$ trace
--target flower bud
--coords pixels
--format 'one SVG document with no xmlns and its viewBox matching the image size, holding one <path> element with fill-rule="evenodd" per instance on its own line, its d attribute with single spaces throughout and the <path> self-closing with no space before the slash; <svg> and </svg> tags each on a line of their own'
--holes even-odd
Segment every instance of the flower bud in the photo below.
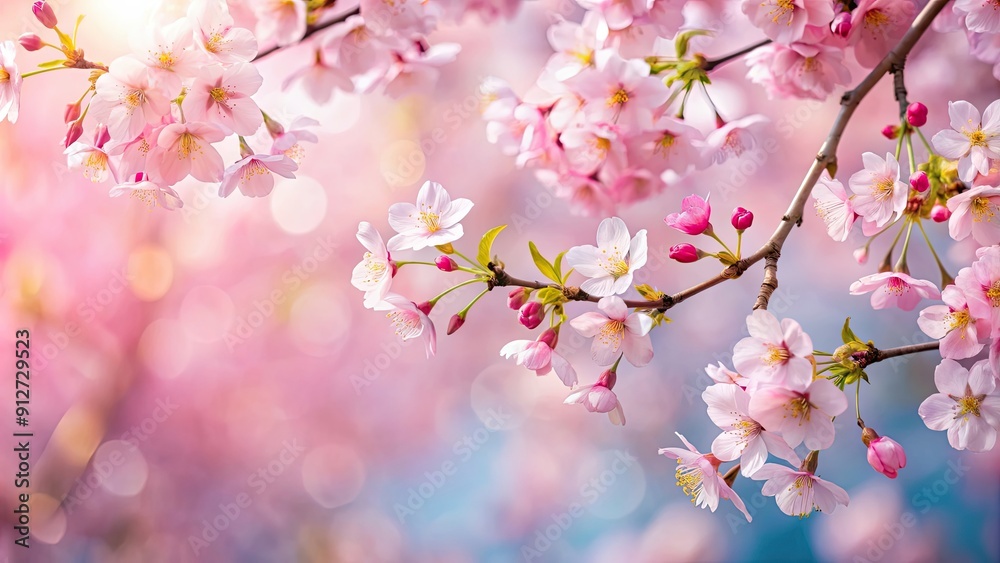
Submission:
<svg viewBox="0 0 1000 563">
<path fill-rule="evenodd" d="M 58 22 L 53 10 L 45 1 L 35 1 L 32 7 L 32 11 L 36 18 L 47 28 L 54 28 Z"/>
<path fill-rule="evenodd" d="M 67 130 L 63 143 L 64 147 L 67 148 L 79 139 L 83 133 L 83 127 L 80 121 L 73 121 Z"/>
<path fill-rule="evenodd" d="M 458 268 L 458 263 L 447 255 L 441 255 L 434 261 L 438 269 L 444 272 L 451 272 Z"/>
<path fill-rule="evenodd" d="M 416 308 L 422 312 L 426 315 L 429 315 L 435 304 L 429 301 L 424 302 L 419 304 L 415 304 Z"/>
<path fill-rule="evenodd" d="M 906 466 L 906 455 L 902 445 L 888 437 L 880 437 L 873 429 L 865 427 L 862 433 L 862 440 L 868 448 L 867 457 L 869 464 L 877 471 L 892 479 L 898 477 L 898 470 Z"/>
<path fill-rule="evenodd" d="M 928 190 L 930 186 L 930 183 L 926 173 L 922 171 L 918 171 L 910 176 L 909 183 L 912 188 L 917 192 L 922 193 Z"/>
<path fill-rule="evenodd" d="M 67 105 L 64 114 L 64 123 L 69 123 L 75 121 L 79 119 L 81 114 L 81 108 L 79 102 L 77 103 Z"/>
<path fill-rule="evenodd" d="M 926 106 L 919 102 L 913 102 L 907 107 L 906 114 L 906 118 L 909 125 L 916 127 L 920 127 L 926 124 L 927 120 L 927 114 L 928 110 Z"/>
<path fill-rule="evenodd" d="M 507 304 L 510 309 L 514 310 L 518 310 L 527 302 L 530 297 L 531 291 L 529 288 L 521 287 L 516 287 L 509 292 Z"/>
<path fill-rule="evenodd" d="M 550 349 L 554 349 L 557 345 L 558 341 L 558 332 L 552 328 L 548 328 L 539 336 L 537 340 L 544 343 L 549 346 Z"/>
<path fill-rule="evenodd" d="M 456 331 L 464 324 L 465 320 L 464 315 L 455 314 L 450 319 L 446 334 L 449 335 L 453 334 Z"/>
<path fill-rule="evenodd" d="M 734 228 L 740 231 L 746 230 L 752 226 L 753 220 L 753 213 L 742 207 L 738 207 L 734 209 L 731 220 L 731 222 Z"/>
<path fill-rule="evenodd" d="M 99 149 L 102 149 L 105 144 L 111 139 L 110 134 L 106 125 L 100 124 L 95 132 L 94 142 L 94 146 Z"/>
<path fill-rule="evenodd" d="M 857 249 L 853 253 L 853 255 L 858 264 L 862 265 L 866 263 L 868 258 L 868 247 L 862 247 Z"/>
<path fill-rule="evenodd" d="M 524 304 L 519 310 L 519 322 L 528 329 L 533 329 L 538 327 L 544 319 L 545 313 L 543 305 L 538 302 L 533 301 Z"/>
<path fill-rule="evenodd" d="M 842 38 L 847 38 L 852 28 L 851 21 L 851 13 L 847 11 L 837 14 L 831 23 L 831 31 L 836 35 Z"/>
<path fill-rule="evenodd" d="M 951 215 L 951 211 L 946 207 L 937 203 L 933 207 L 930 212 L 930 216 L 932 220 L 939 223 L 948 221 Z"/>
<path fill-rule="evenodd" d="M 40 37 L 36 34 L 28 32 L 21 35 L 18 39 L 19 44 L 27 51 L 36 51 L 40 49 L 44 46 L 44 43 Z"/>
<path fill-rule="evenodd" d="M 702 258 L 701 252 L 694 246 L 688 243 L 682 243 L 672 246 L 669 250 L 669 257 L 681 263 L 692 263 Z"/>
<path fill-rule="evenodd" d="M 890 140 L 895 140 L 899 135 L 899 127 L 896 125 L 887 125 L 882 129 L 881 134 L 885 137 Z"/>
<path fill-rule="evenodd" d="M 608 389 L 612 389 L 615 385 L 617 380 L 617 375 L 615 370 L 609 369 L 601 374 L 598 381 L 596 385 L 602 385 L 608 388 Z"/>
</svg>

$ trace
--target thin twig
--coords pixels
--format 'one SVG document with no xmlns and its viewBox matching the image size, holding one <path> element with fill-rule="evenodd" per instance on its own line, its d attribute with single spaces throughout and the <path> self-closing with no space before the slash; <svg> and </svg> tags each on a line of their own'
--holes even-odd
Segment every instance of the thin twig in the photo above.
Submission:
<svg viewBox="0 0 1000 563">
<path fill-rule="evenodd" d="M 702 70 L 709 72 L 723 65 L 728 63 L 772 42 L 770 39 L 766 39 L 751 45 L 733 53 L 728 54 L 712 60 L 706 60 L 701 66 Z"/>
<path fill-rule="evenodd" d="M 346 21 L 349 17 L 360 14 L 360 7 L 357 7 L 332 19 L 319 23 L 307 26 L 306 30 L 303 36 L 299 41 L 300 43 L 314 34 L 337 24 Z M 284 48 L 292 45 L 283 46 L 275 45 L 258 53 L 253 61 L 257 61 Z"/>
<path fill-rule="evenodd" d="M 901 356 L 910 354 L 939 349 L 940 342 L 938 341 L 924 343 L 904 346 L 882 350 L 875 349 L 868 360 L 868 364 L 874 363 Z"/>
</svg>

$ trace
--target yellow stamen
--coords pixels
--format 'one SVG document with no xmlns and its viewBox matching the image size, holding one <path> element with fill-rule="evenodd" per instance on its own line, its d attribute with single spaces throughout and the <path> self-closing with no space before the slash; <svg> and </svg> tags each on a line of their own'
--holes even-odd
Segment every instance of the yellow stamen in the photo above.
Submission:
<svg viewBox="0 0 1000 563">
<path fill-rule="evenodd" d="M 773 366 L 787 362 L 790 357 L 789 351 L 785 347 L 771 346 L 766 356 L 764 356 L 764 360 L 768 365 Z"/>
<path fill-rule="evenodd" d="M 980 127 L 975 130 L 970 132 L 965 132 L 965 134 L 969 140 L 972 146 L 987 147 L 987 139 L 986 135 Z"/>
<path fill-rule="evenodd" d="M 4 68 L 0 67 L 0 82 L 4 82 L 9 81 L 10 77 L 10 74 Z"/>
<path fill-rule="evenodd" d="M 614 347 L 616 349 L 620 347 L 624 336 L 625 327 L 623 321 L 609 320 L 601 329 L 597 337 L 603 345 Z"/>
<path fill-rule="evenodd" d="M 958 406 L 960 407 L 960 411 L 956 414 L 955 418 L 959 418 L 968 414 L 972 414 L 977 417 L 981 417 L 980 408 L 981 400 L 984 396 L 973 396 L 967 395 L 957 399 Z"/>
<path fill-rule="evenodd" d="M 985 293 L 990 302 L 993 308 L 1000 307 L 1000 280 L 993 282 L 986 291 Z"/>
<path fill-rule="evenodd" d="M 629 101 L 629 94 L 624 89 L 620 89 L 615 92 L 607 99 L 606 103 L 608 107 L 612 107 L 619 106 L 623 105 Z"/>
<path fill-rule="evenodd" d="M 691 466 L 681 465 L 681 459 L 676 460 L 679 465 L 675 473 L 677 486 L 681 487 L 683 492 L 691 498 L 691 502 L 695 503 L 704 486 L 703 481 L 704 474 L 698 466 Z"/>
<path fill-rule="evenodd" d="M 129 91 L 123 96 L 122 100 L 129 110 L 134 110 L 140 106 L 144 101 L 144 93 L 142 90 L 134 89 Z"/>
<path fill-rule="evenodd" d="M 791 25 L 793 20 L 796 7 L 793 0 L 775 0 L 773 4 L 770 4 L 771 8 L 767 15 L 772 16 L 772 22 L 778 24 L 782 23 L 782 18 L 787 20 L 783 22 L 787 25 Z M 760 7 L 769 7 L 768 2 L 763 2 Z"/>
<path fill-rule="evenodd" d="M 972 322 L 968 309 L 964 309 L 959 311 L 953 311 L 945 316 L 945 320 L 948 325 L 950 331 L 958 329 L 962 330 L 960 337 L 962 339 L 966 338 L 964 329 Z"/>
<path fill-rule="evenodd" d="M 230 96 L 228 90 L 222 87 L 216 87 L 211 89 L 209 93 L 211 97 L 215 102 L 219 104 L 226 105 L 227 102 Z"/>
<path fill-rule="evenodd" d="M 871 189 L 872 196 L 877 200 L 875 201 L 883 202 L 892 198 L 895 186 L 895 181 L 890 177 L 882 177 L 876 180 Z"/>
<path fill-rule="evenodd" d="M 889 23 L 889 18 L 885 13 L 877 9 L 875 10 L 871 10 L 865 13 L 864 20 L 864 25 L 870 30 L 877 29 Z"/>
<path fill-rule="evenodd" d="M 240 183 L 243 184 L 249 181 L 254 177 L 260 175 L 271 174 L 271 171 L 262 163 L 258 160 L 252 158 L 249 163 L 242 168 Z"/>
<path fill-rule="evenodd" d="M 991 222 L 995 216 L 995 212 L 994 207 L 989 199 L 984 197 L 975 197 L 971 203 L 971 210 L 973 214 L 973 222 L 977 223 L 982 222 Z"/>
</svg>

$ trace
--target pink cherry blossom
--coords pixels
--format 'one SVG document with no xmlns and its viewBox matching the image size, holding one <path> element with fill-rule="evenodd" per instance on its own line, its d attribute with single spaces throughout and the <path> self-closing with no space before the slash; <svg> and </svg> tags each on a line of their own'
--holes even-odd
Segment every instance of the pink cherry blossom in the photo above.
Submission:
<svg viewBox="0 0 1000 563">
<path fill-rule="evenodd" d="M 599 380 L 595 384 L 584 386 L 573 392 L 564 400 L 564 404 L 583 404 L 587 410 L 591 412 L 608 413 L 610 419 L 613 424 L 621 426 L 625 425 L 625 418 L 622 407 L 616 395 L 612 390 L 616 380 L 616 372 L 608 370 L 601 374 Z"/>
<path fill-rule="evenodd" d="M 653 124 L 653 131 L 632 135 L 623 142 L 627 148 L 628 160 L 633 167 L 649 170 L 657 174 L 673 173 L 683 175 L 691 170 L 703 168 L 705 164 L 700 145 L 704 142 L 704 136 L 698 129 L 673 117 L 665 116 Z"/>
<path fill-rule="evenodd" d="M 250 30 L 233 26 L 235 22 L 229 12 L 226 2 L 221 0 L 199 0 L 191 4 L 188 14 L 190 19 L 195 23 L 193 37 L 198 47 L 211 58 L 223 64 L 230 64 L 240 62 L 251 62 L 258 52 L 258 45 L 256 39 Z"/>
<path fill-rule="evenodd" d="M 750 379 L 754 384 L 765 383 L 803 387 L 812 379 L 813 366 L 809 358 L 813 352 L 813 345 L 811 339 L 794 319 L 784 319 L 780 321 L 768 310 L 758 309 L 746 318 L 750 336 L 739 341 L 734 347 L 733 360 L 736 371 Z"/>
<path fill-rule="evenodd" d="M 715 365 L 709 364 L 705 369 L 706 374 L 713 380 L 718 383 L 738 385 L 745 388 L 749 381 L 746 377 L 726 367 L 721 361 Z"/>
<path fill-rule="evenodd" d="M 384 74 L 386 69 L 392 61 L 392 57 L 387 46 L 374 30 L 367 25 L 365 19 L 359 16 L 351 16 L 342 23 L 332 27 L 325 35 L 322 48 L 335 64 L 350 75 L 360 75 L 369 73 L 376 77 Z"/>
<path fill-rule="evenodd" d="M 949 220 L 949 233 L 954 240 L 964 240 L 971 235 L 980 245 L 987 246 L 1000 243 L 1000 188 L 985 186 L 977 186 L 950 198 L 947 204 L 947 208 L 950 212 Z"/>
<path fill-rule="evenodd" d="M 746 516 L 748 523 L 752 518 L 741 499 L 730 487 L 717 469 L 722 462 L 712 454 L 702 454 L 680 434 L 676 433 L 687 448 L 663 448 L 659 450 L 660 454 L 677 460 L 678 466 L 675 473 L 677 485 L 681 487 L 685 494 L 689 496 L 695 505 L 703 508 L 708 507 L 713 513 L 718 506 L 720 499 L 732 500 L 733 504 Z"/>
<path fill-rule="evenodd" d="M 733 461 L 740 458 L 741 472 L 744 476 L 750 476 L 763 466 L 767 459 L 769 452 L 793 464 L 802 462 L 781 436 L 767 430 L 749 415 L 750 395 L 737 385 L 720 383 L 708 387 L 702 394 L 702 399 L 706 402 L 708 415 L 723 432 L 713 441 L 712 452 L 720 461 Z"/>
<path fill-rule="evenodd" d="M 904 449 L 899 443 L 892 439 L 884 436 L 880 436 L 868 442 L 867 458 L 871 466 L 877 471 L 885 475 L 891 479 L 895 479 L 898 475 L 898 470 L 906 466 L 906 455 Z M 866 432 L 871 429 L 865 429 Z"/>
<path fill-rule="evenodd" d="M 261 111 L 251 97 L 261 87 L 262 77 L 253 65 L 248 63 L 238 63 L 224 67 L 216 65 L 206 67 L 198 76 L 186 95 L 183 106 L 186 118 L 193 121 L 204 121 L 216 124 L 226 133 L 235 133 L 239 135 L 251 135 L 257 130 L 263 121 Z"/>
<path fill-rule="evenodd" d="M 636 17 L 645 15 L 648 11 L 648 3 L 644 0 L 577 0 L 577 3 L 585 9 L 595 11 L 601 15 L 611 30 L 620 30 L 629 27 Z"/>
<path fill-rule="evenodd" d="M 174 184 L 190 174 L 196 179 L 205 182 L 216 182 L 222 180 L 225 168 L 222 158 L 212 143 L 220 141 L 226 136 L 217 125 L 201 122 L 172 123 L 164 127 L 157 137 L 157 146 L 153 148 L 148 157 L 148 170 L 152 176 L 161 178 L 166 184 Z"/>
<path fill-rule="evenodd" d="M 746 61 L 750 68 L 747 75 L 751 81 L 764 86 L 770 98 L 784 98 L 791 97 L 824 100 L 838 87 L 849 84 L 851 76 L 843 61 L 843 50 L 829 45 L 797 42 L 789 45 L 773 43 L 753 51 Z"/>
<path fill-rule="evenodd" d="M 389 292 L 395 272 L 395 266 L 379 232 L 369 222 L 361 222 L 358 227 L 357 238 L 366 249 L 363 259 L 354 269 L 352 275 L 352 285 L 365 293 L 364 304 L 366 308 L 373 308 L 384 300 Z"/>
<path fill-rule="evenodd" d="M 996 389 L 996 380 L 987 360 L 978 361 L 969 371 L 952 359 L 943 359 L 934 371 L 935 384 L 939 392 L 930 396 L 921 403 L 918 412 L 927 427 L 938 431 L 947 430 L 948 439 L 951 446 L 958 450 L 968 449 L 975 452 L 992 451 L 996 441 L 997 431 L 1000 427 L 1000 396 Z"/>
<path fill-rule="evenodd" d="M 981 115 L 977 108 L 965 100 L 949 102 L 950 129 L 943 130 L 934 135 L 932 143 L 937 151 L 944 157 L 958 160 L 958 168 L 959 178 L 965 182 L 971 182 L 977 174 L 989 175 L 990 169 L 990 159 L 1000 159 L 1000 100 L 992 102 Z"/>
<path fill-rule="evenodd" d="M 468 199 L 460 198 L 453 201 L 446 190 L 440 184 L 428 181 L 423 184 L 418 193 L 415 205 L 408 203 L 395 203 L 389 209 L 389 223 L 398 234 L 392 237 L 388 244 L 391 250 L 409 249 L 418 250 L 430 246 L 443 245 L 460 239 L 464 233 L 461 221 L 473 207 L 473 203 Z"/>
<path fill-rule="evenodd" d="M 956 0 L 954 7 L 955 12 L 962 15 L 966 26 L 969 31 L 973 32 L 993 34 L 1000 33 L 1000 13 L 995 2 L 979 0 Z"/>
<path fill-rule="evenodd" d="M 922 310 L 917 321 L 921 330 L 932 338 L 940 340 L 940 352 L 943 357 L 957 360 L 971 357 L 979 353 L 984 345 L 983 340 L 988 337 L 990 330 L 987 322 L 976 319 L 970 311 L 964 291 L 953 285 L 948 285 L 942 292 L 943 305 L 933 305 Z"/>
<path fill-rule="evenodd" d="M 340 90 L 346 92 L 353 92 L 355 87 L 350 78 L 344 70 L 330 61 L 323 48 L 314 49 L 311 63 L 288 75 L 282 84 L 282 89 L 288 89 L 294 82 L 299 82 L 310 98 L 318 104 L 325 104 L 330 100 L 335 90 Z"/>
<path fill-rule="evenodd" d="M 873 309 L 882 309 L 892 307 L 897 307 L 905 311 L 910 311 L 914 309 L 921 299 L 936 299 L 940 298 L 940 292 L 934 283 L 926 280 L 920 280 L 901 272 L 881 272 L 863 277 L 850 285 L 850 294 L 855 295 L 861 295 L 872 292 L 871 303 Z"/>
<path fill-rule="evenodd" d="M 110 197 L 119 197 L 127 194 L 142 202 L 149 207 L 159 207 L 169 210 L 183 208 L 183 202 L 175 190 L 158 182 L 153 181 L 143 173 L 138 173 L 131 177 L 130 180 L 112 187 L 109 193 Z"/>
<path fill-rule="evenodd" d="M 587 216 L 605 216 L 614 212 L 616 205 L 611 193 L 606 185 L 592 177 L 572 172 L 560 174 L 550 170 L 541 170 L 536 174 L 541 184 L 553 190 L 557 196 L 569 200 L 572 205 L 572 212 Z"/>
<path fill-rule="evenodd" d="M 757 389 L 749 401 L 749 415 L 769 430 L 780 433 L 789 446 L 795 447 L 804 442 L 806 447 L 812 450 L 820 450 L 828 448 L 834 442 L 835 432 L 831 418 L 844 412 L 848 406 L 845 394 L 826 378 L 821 378 L 810 381 L 806 386 L 789 388 L 778 386 L 770 386 Z"/>
<path fill-rule="evenodd" d="M 861 0 L 852 12 L 851 29 L 849 40 L 854 47 L 856 57 L 860 65 L 866 68 L 874 68 L 904 34 L 912 21 L 916 8 L 911 0 Z"/>
<path fill-rule="evenodd" d="M 391 3 L 380 0 L 360 0 L 360 7 L 361 15 L 367 24 L 377 35 L 396 35 L 402 37 L 417 35 L 424 35 L 430 31 L 430 20 L 425 3 L 420 0 L 395 0 Z"/>
<path fill-rule="evenodd" d="M 281 46 L 289 45 L 298 42 L 305 34 L 307 25 L 306 18 L 307 7 L 305 0 L 253 0 L 251 5 L 257 17 L 256 36 L 266 41 L 272 41 Z"/>
<path fill-rule="evenodd" d="M 553 331 L 547 330 L 540 335 L 537 340 L 517 340 L 510 342 L 501 348 L 500 354 L 506 358 L 514 357 L 516 364 L 536 372 L 538 376 L 545 375 L 553 371 L 568 388 L 576 385 L 578 381 L 576 371 L 565 358 L 556 352 L 552 346 L 555 337 Z"/>
<path fill-rule="evenodd" d="M 5 118 L 12 123 L 16 123 L 18 117 L 21 85 L 22 79 L 15 61 L 16 47 L 13 41 L 2 41 L 0 45 L 0 122 Z"/>
<path fill-rule="evenodd" d="M 991 328 L 990 338 L 997 338 L 1000 334 L 1000 247 L 993 246 L 983 248 L 977 260 L 970 266 L 960 270 L 955 280 L 955 284 L 963 293 L 967 299 L 970 314 L 976 318 L 988 324 Z"/>
<path fill-rule="evenodd" d="M 848 238 L 856 217 L 852 201 L 848 196 L 842 183 L 835 179 L 830 178 L 828 172 L 824 171 L 818 180 L 812 192 L 815 210 L 818 216 L 823 220 L 826 225 L 829 236 L 835 241 L 842 242 Z"/>
<path fill-rule="evenodd" d="M 68 158 L 68 165 L 70 169 L 82 168 L 84 177 L 95 183 L 103 182 L 110 176 L 115 176 L 115 172 L 110 165 L 108 152 L 103 148 L 110 138 L 106 127 L 102 125 L 95 132 L 94 141 L 90 143 L 78 140 L 64 151 Z"/>
<path fill-rule="evenodd" d="M 184 77 L 193 75 L 204 62 L 205 56 L 199 51 L 194 50 L 192 30 L 190 20 L 183 18 L 167 25 L 151 25 L 146 33 L 134 35 L 132 50 L 149 69 L 151 78 L 169 96 L 179 95 Z"/>
<path fill-rule="evenodd" d="M 667 225 L 681 232 L 691 235 L 699 235 L 711 229 L 710 219 L 711 207 L 708 200 L 709 196 L 703 199 L 695 193 L 682 200 L 680 213 L 672 213 L 663 219 Z"/>
<path fill-rule="evenodd" d="M 827 0 L 754 0 L 743 0 L 741 4 L 742 12 L 749 17 L 754 26 L 758 27 L 771 39 L 779 43 L 789 44 L 803 38 L 807 25 L 818 26 L 828 26 L 834 16 L 833 4 Z"/>
<path fill-rule="evenodd" d="M 758 143 L 754 132 L 760 124 L 767 122 L 767 118 L 758 114 L 753 114 L 737 120 L 725 123 L 715 129 L 706 136 L 704 146 L 705 154 L 708 160 L 716 164 L 720 164 L 732 158 L 739 158 L 745 153 L 755 148 Z"/>
<path fill-rule="evenodd" d="M 777 504 L 783 513 L 792 516 L 807 517 L 814 509 L 821 512 L 832 513 L 838 505 L 848 506 L 849 496 L 841 487 L 820 478 L 806 471 L 800 471 L 777 464 L 766 464 L 751 477 L 755 480 L 766 480 L 761 492 L 764 496 L 774 496 Z"/>
<path fill-rule="evenodd" d="M 305 116 L 299 116 L 292 120 L 288 128 L 283 128 L 279 131 L 272 132 L 273 140 L 271 154 L 282 154 L 288 157 L 299 166 L 305 158 L 305 150 L 301 143 L 306 142 L 317 143 L 319 139 L 316 134 L 307 128 L 316 127 L 321 124 L 316 120 Z"/>
<path fill-rule="evenodd" d="M 867 221 L 872 221 L 879 229 L 889 222 L 893 215 L 900 216 L 905 208 L 910 187 L 900 180 L 900 173 L 898 161 L 892 153 L 887 153 L 884 160 L 874 153 L 866 152 L 862 156 L 865 169 L 855 173 L 849 178 L 849 187 L 855 195 L 853 199 L 853 210 Z"/>
<path fill-rule="evenodd" d="M 580 24 L 560 19 L 547 29 L 547 38 L 555 53 L 551 56 L 546 66 L 546 70 L 551 73 L 557 80 L 566 80 L 577 75 L 585 69 L 594 67 L 595 61 L 595 53 L 602 46 L 598 36 L 598 31 L 605 23 L 596 12 L 587 11 Z"/>
<path fill-rule="evenodd" d="M 113 139 L 117 141 L 129 141 L 140 135 L 147 124 L 154 124 L 170 111 L 170 102 L 168 96 L 152 85 L 148 68 L 139 61 L 130 57 L 120 57 L 112 62 L 107 73 L 101 75 L 96 82 L 96 90 L 90 106 L 90 113 L 99 121 L 106 124 Z"/>
<path fill-rule="evenodd" d="M 398 98 L 413 92 L 424 92 L 430 90 L 436 82 L 440 72 L 438 68 L 455 60 L 461 48 L 457 43 L 443 43 L 434 45 L 427 49 L 410 49 L 401 54 L 397 53 L 396 59 L 386 72 L 384 82 L 384 91 L 386 95 Z"/>
<path fill-rule="evenodd" d="M 565 256 L 565 264 L 587 278 L 581 285 L 582 290 L 596 297 L 604 297 L 624 293 L 631 285 L 634 272 L 646 264 L 647 254 L 646 229 L 641 229 L 630 241 L 628 229 L 623 220 L 617 217 L 603 219 L 598 228 L 597 239 L 598 246 L 586 245 L 572 247 Z"/>
<path fill-rule="evenodd" d="M 389 311 L 386 315 L 390 320 L 397 336 L 404 341 L 414 338 L 420 337 L 424 342 L 427 359 L 436 354 L 436 331 L 432 322 L 426 314 L 418 308 L 416 304 L 398 294 L 390 293 L 385 296 L 383 301 L 373 308 L 378 311 Z"/>
<path fill-rule="evenodd" d="M 559 141 L 565 151 L 567 161 L 574 172 L 584 175 L 591 175 L 610 160 L 622 167 L 626 161 L 625 148 L 617 131 L 613 126 L 605 125 L 585 125 L 564 131 L 559 135 Z"/>
<path fill-rule="evenodd" d="M 647 314 L 635 312 L 631 313 L 622 299 L 616 296 L 609 296 L 601 299 L 598 303 L 599 312 L 586 312 L 570 321 L 570 325 L 586 338 L 594 337 L 591 349 L 593 359 L 599 365 L 611 365 L 622 353 L 628 362 L 637 367 L 646 366 L 653 357 L 653 348 L 648 334 L 652 327 L 652 318 Z"/>
<path fill-rule="evenodd" d="M 244 158 L 225 169 L 219 191 L 219 197 L 228 197 L 238 187 L 243 195 L 249 197 L 265 197 L 274 189 L 274 173 L 289 179 L 295 178 L 294 173 L 299 166 L 286 155 L 246 154 Z"/>
<path fill-rule="evenodd" d="M 650 76 L 650 66 L 641 59 L 624 59 L 613 50 L 603 50 L 596 53 L 596 68 L 582 72 L 566 83 L 585 99 L 584 111 L 592 122 L 614 123 L 626 131 L 648 129 L 652 125 L 654 112 L 668 100 L 669 92 L 660 79 Z"/>
<path fill-rule="evenodd" d="M 109 145 L 107 151 L 109 155 L 121 155 L 118 168 L 118 174 L 122 177 L 129 177 L 146 170 L 148 153 L 157 145 L 157 137 L 164 127 L 147 125 L 137 137 L 131 140 Z"/>
</svg>

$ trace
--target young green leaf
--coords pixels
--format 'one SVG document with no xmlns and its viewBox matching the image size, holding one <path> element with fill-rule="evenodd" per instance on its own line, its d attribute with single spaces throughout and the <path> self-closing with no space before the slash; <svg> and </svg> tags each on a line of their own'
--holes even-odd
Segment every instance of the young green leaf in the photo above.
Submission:
<svg viewBox="0 0 1000 563">
<path fill-rule="evenodd" d="M 845 344 L 852 342 L 860 342 L 860 339 L 853 332 L 849 325 L 850 317 L 846 317 L 842 330 L 842 339 Z"/>
<path fill-rule="evenodd" d="M 478 262 L 485 268 L 488 268 L 488 265 L 491 261 L 492 249 L 492 245 L 498 234 L 508 225 L 501 225 L 486 232 L 479 243 L 477 257 Z"/>
<path fill-rule="evenodd" d="M 557 272 L 550 262 L 542 256 L 533 242 L 529 241 L 529 250 L 533 260 L 540 273 L 556 283 L 561 283 L 561 279 L 559 277 Z"/>
</svg>

